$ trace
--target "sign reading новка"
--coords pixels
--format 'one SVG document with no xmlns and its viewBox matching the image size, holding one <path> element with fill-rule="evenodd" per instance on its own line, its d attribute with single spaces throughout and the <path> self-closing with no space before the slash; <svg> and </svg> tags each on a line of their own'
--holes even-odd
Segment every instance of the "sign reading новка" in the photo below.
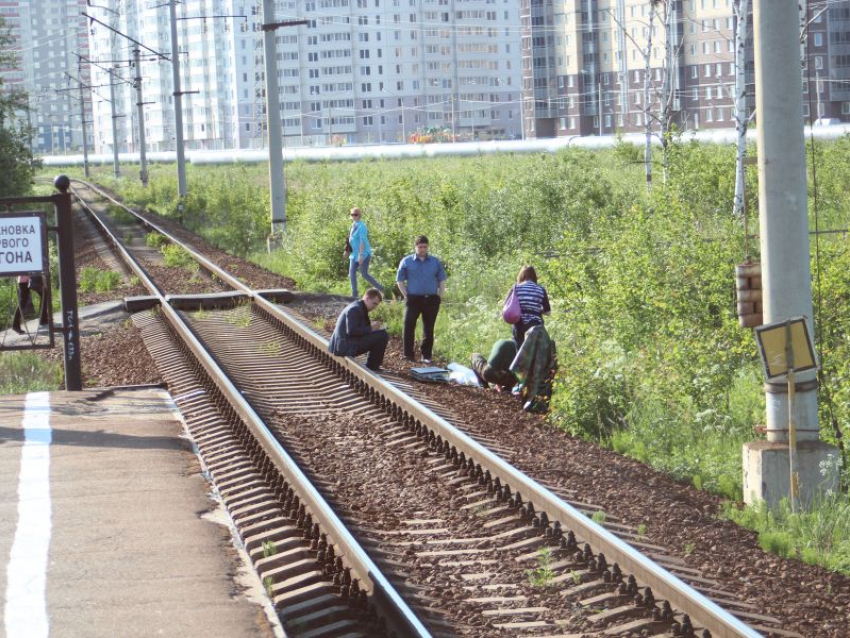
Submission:
<svg viewBox="0 0 850 638">
<path fill-rule="evenodd" d="M 0 276 L 10 276 L 44 271 L 45 244 L 46 237 L 45 220 L 42 213 L 15 213 L 0 216 Z"/>
</svg>

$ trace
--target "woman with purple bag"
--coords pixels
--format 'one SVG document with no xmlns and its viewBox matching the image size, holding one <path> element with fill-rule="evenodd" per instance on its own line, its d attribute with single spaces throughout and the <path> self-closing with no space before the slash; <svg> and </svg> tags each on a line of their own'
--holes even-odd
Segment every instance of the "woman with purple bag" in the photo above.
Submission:
<svg viewBox="0 0 850 638">
<path fill-rule="evenodd" d="M 521 268 L 518 275 L 516 284 L 512 289 L 520 307 L 520 316 L 518 321 L 513 324 L 513 336 L 518 348 L 522 345 L 526 333 L 532 326 L 543 325 L 543 314 L 549 314 L 551 310 L 547 290 L 537 283 L 537 273 L 533 267 L 526 265 Z"/>
</svg>

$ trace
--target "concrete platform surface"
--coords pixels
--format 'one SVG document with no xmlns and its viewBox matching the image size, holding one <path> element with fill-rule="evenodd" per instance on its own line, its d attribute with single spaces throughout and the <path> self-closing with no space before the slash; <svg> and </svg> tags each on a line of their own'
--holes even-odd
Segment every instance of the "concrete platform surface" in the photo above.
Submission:
<svg viewBox="0 0 850 638">
<path fill-rule="evenodd" d="M 247 576 L 227 527 L 214 521 L 224 518 L 214 500 L 169 395 L 161 389 L 40 393 L 0 398 L 0 605 L 3 609 L 1 638 L 174 636 L 215 638 L 281 636 L 283 631 L 269 620 L 270 606 L 263 598 L 257 576 Z"/>
</svg>

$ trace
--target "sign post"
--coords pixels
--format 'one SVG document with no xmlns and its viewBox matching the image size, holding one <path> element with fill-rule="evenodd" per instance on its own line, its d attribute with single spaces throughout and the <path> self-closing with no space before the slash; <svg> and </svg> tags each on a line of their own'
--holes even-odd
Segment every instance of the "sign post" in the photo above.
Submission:
<svg viewBox="0 0 850 638">
<path fill-rule="evenodd" d="M 58 175 L 54 181 L 54 185 L 61 193 L 50 196 L 56 208 L 62 321 L 62 328 L 64 336 L 64 356 L 65 386 L 68 391 L 82 391 L 82 380 L 80 351 L 79 328 L 74 251 L 71 199 L 68 190 L 71 181 L 66 175 Z"/>
<path fill-rule="evenodd" d="M 797 317 L 774 323 L 757 327 L 755 332 L 766 377 L 769 383 L 784 379 L 787 383 L 788 407 L 788 437 L 790 490 L 789 497 L 792 512 L 796 512 L 799 499 L 799 477 L 797 469 L 797 440 L 796 421 L 794 417 L 794 403 L 796 391 L 795 373 L 816 369 L 817 365 L 813 343 L 804 317 Z"/>
<path fill-rule="evenodd" d="M 10 212 L 0 215 L 0 277 L 15 276 L 43 276 L 42 303 L 52 310 L 50 295 L 51 287 L 47 230 L 58 233 L 58 249 L 62 322 L 61 331 L 64 338 L 64 361 L 65 387 L 69 392 L 82 390 L 82 382 L 72 219 L 71 199 L 68 190 L 71 181 L 67 176 L 61 175 L 54 180 L 54 186 L 61 192 L 48 196 L 0 198 L 0 208 Z M 51 204 L 56 212 L 56 226 L 48 226 L 45 212 L 12 212 L 12 207 L 31 204 Z M 48 322 L 49 345 L 45 346 L 32 342 L 25 346 L 0 344 L 0 350 L 38 349 L 53 346 L 53 335 L 56 328 L 51 318 Z"/>
</svg>

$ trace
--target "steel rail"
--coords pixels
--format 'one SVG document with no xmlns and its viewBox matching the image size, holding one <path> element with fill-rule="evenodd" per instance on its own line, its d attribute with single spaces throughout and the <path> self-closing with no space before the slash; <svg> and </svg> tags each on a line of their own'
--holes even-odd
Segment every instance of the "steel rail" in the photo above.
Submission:
<svg viewBox="0 0 850 638">
<path fill-rule="evenodd" d="M 669 572 L 634 549 L 525 474 L 512 466 L 438 415 L 388 383 L 356 361 L 347 357 L 332 357 L 328 351 L 328 341 L 291 317 L 286 311 L 262 298 L 253 299 L 257 306 L 286 325 L 302 338 L 346 370 L 427 427 L 433 428 L 434 433 L 490 471 L 492 476 L 521 494 L 524 501 L 530 501 L 537 512 L 545 511 L 551 521 L 558 521 L 564 528 L 572 530 L 596 551 L 604 553 L 609 562 L 617 562 L 624 571 L 631 572 L 639 582 L 651 588 L 656 598 L 664 598 L 676 609 L 689 615 L 692 619 L 710 630 L 714 638 L 757 638 L 761 635 Z"/>
<path fill-rule="evenodd" d="M 276 439 L 268 427 L 206 349 L 188 325 L 170 305 L 166 296 L 157 288 L 137 259 L 128 252 L 88 205 L 82 203 L 117 248 L 121 256 L 149 291 L 159 299 L 161 312 L 176 333 L 183 341 L 214 384 L 256 438 L 278 470 L 290 484 L 298 486 L 299 495 L 308 511 L 340 549 L 339 555 L 345 558 L 359 578 L 364 590 L 372 592 L 372 601 L 386 619 L 389 629 L 404 637 L 427 637 L 431 635 L 342 522 L 291 457 Z M 254 294 L 255 301 L 263 298 Z"/>
<path fill-rule="evenodd" d="M 640 583 L 651 588 L 655 597 L 668 600 L 673 608 L 689 615 L 693 621 L 709 629 L 714 638 L 760 638 L 760 634 L 709 599 L 581 513 L 552 492 L 512 466 L 438 415 L 402 392 L 351 358 L 331 356 L 328 350 L 328 341 L 305 326 L 283 309 L 250 290 L 240 282 L 239 289 L 246 292 L 258 309 L 277 320 L 307 343 L 315 352 L 321 354 L 393 403 L 462 453 L 490 471 L 492 476 L 519 493 L 523 500 L 532 504 L 537 512 L 545 512 L 551 522 L 557 521 L 565 528 L 571 530 L 595 551 L 604 553 L 609 562 L 617 562 L 622 569 L 633 574 Z M 170 239 L 170 235 L 165 231 L 156 229 Z M 122 204 L 107 196 L 112 201 L 125 208 Z"/>
<path fill-rule="evenodd" d="M 105 199 L 120 207 L 137 218 L 142 225 L 166 237 L 169 242 L 179 246 L 184 250 L 207 271 L 214 274 L 228 285 L 250 297 L 259 296 L 256 292 L 228 272 L 222 269 L 206 257 L 199 253 L 157 224 L 152 222 L 114 198 L 97 186 L 83 180 L 73 179 L 75 181 L 85 185 Z"/>
</svg>

